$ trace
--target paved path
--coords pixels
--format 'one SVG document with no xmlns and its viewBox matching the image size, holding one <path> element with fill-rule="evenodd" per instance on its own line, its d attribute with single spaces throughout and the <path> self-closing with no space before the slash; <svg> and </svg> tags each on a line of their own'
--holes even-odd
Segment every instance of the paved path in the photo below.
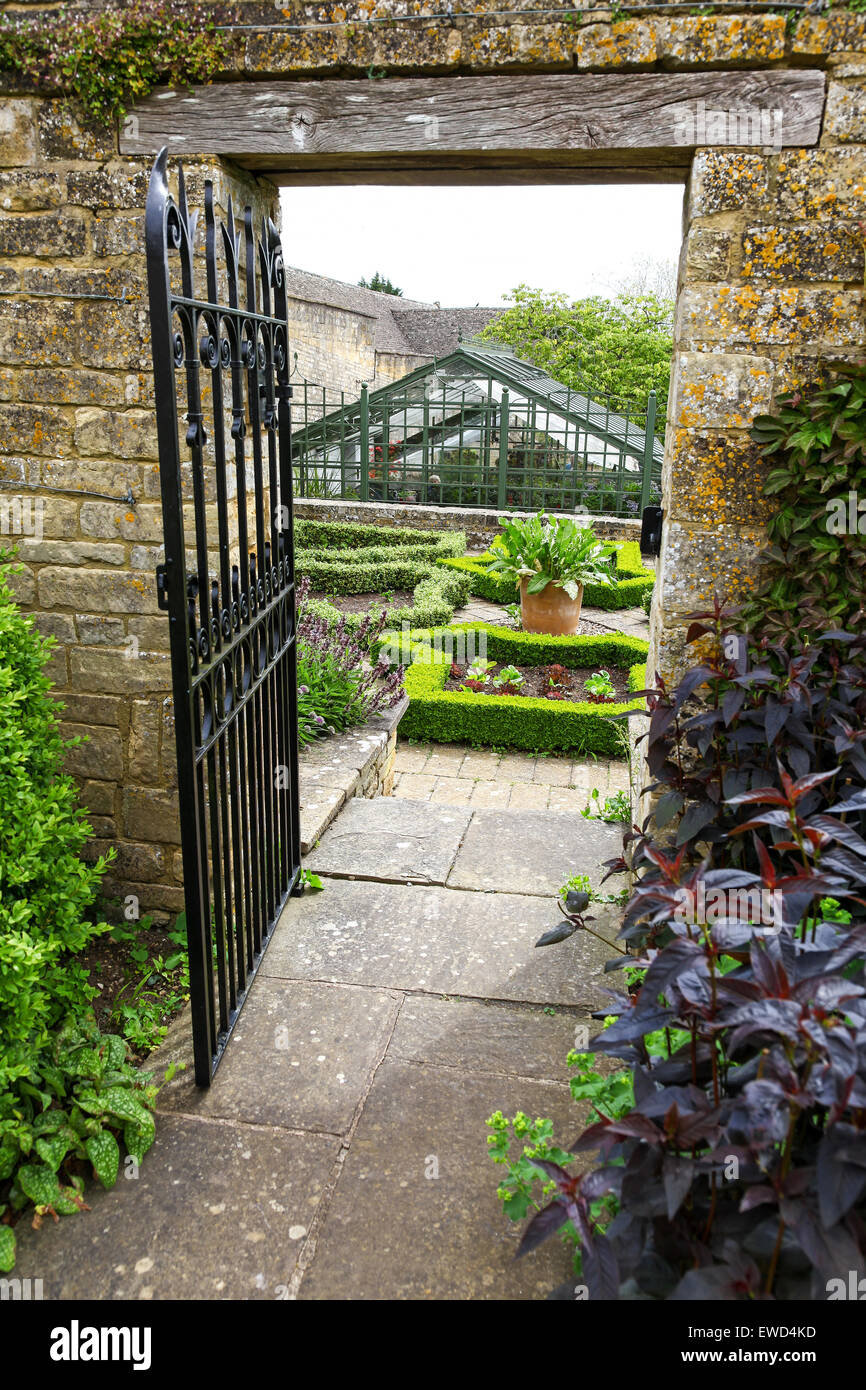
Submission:
<svg viewBox="0 0 866 1390">
<path fill-rule="evenodd" d="M 156 1141 L 138 1175 L 122 1176 L 111 1192 L 91 1188 L 91 1212 L 21 1235 L 17 1276 L 43 1279 L 47 1299 L 539 1299 L 567 1276 L 567 1257 L 556 1240 L 519 1263 L 513 1258 L 519 1231 L 505 1220 L 495 1194 L 498 1172 L 487 1156 L 485 1120 L 496 1109 L 554 1118 L 557 1136 L 569 1143 L 583 1118 L 568 1095 L 565 1059 L 577 1027 L 604 1003 L 602 966 L 612 950 L 586 934 L 539 952 L 532 943 L 558 919 L 552 896 L 568 875 L 581 870 L 600 880 L 602 861 L 618 851 L 620 829 L 548 807 L 571 787 L 574 763 L 526 758 L 486 762 L 476 780 L 471 755 L 416 749 L 403 752 L 403 778 L 430 776 L 430 796 L 350 800 L 306 862 L 323 877 L 324 891 L 292 900 L 281 919 L 212 1088 L 198 1093 L 184 1072 L 161 1092 Z M 461 804 L 436 795 L 442 784 L 495 785 L 491 771 L 509 788 L 545 789 L 548 808 Z M 183 1024 L 160 1056 L 189 1055 Z M 596 925 L 611 938 L 616 926 L 600 912 Z"/>
<path fill-rule="evenodd" d="M 398 744 L 394 790 L 396 797 L 442 804 L 482 806 L 516 810 L 550 810 L 578 815 L 587 808 L 594 788 L 602 800 L 630 786 L 626 762 L 603 759 L 574 759 L 512 752 L 502 755 L 483 749 L 468 749 L 458 745 L 412 744 L 402 739 Z"/>
<path fill-rule="evenodd" d="M 622 632 L 648 640 L 649 628 L 648 616 L 641 607 L 612 611 L 584 606 L 581 613 L 587 620 L 610 631 Z M 453 621 L 462 623 L 480 621 L 496 624 L 511 625 L 503 607 L 482 599 L 472 596 L 465 606 L 455 611 Z"/>
</svg>

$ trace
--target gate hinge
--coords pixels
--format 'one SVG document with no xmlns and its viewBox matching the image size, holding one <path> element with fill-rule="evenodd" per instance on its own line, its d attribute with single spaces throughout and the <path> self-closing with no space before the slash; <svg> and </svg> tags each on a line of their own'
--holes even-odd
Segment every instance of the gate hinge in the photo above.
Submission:
<svg viewBox="0 0 866 1390">
<path fill-rule="evenodd" d="M 165 565 L 159 564 L 156 569 L 157 602 L 159 610 L 168 611 L 169 606 L 166 570 Z"/>
</svg>

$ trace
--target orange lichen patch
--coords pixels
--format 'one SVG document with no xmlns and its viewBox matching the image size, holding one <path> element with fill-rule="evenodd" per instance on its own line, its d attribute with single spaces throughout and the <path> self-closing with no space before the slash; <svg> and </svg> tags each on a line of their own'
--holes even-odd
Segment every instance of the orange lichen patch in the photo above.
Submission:
<svg viewBox="0 0 866 1390">
<path fill-rule="evenodd" d="M 684 63 L 720 61 L 732 62 L 760 59 L 781 59 L 785 51 L 785 18 L 779 14 L 743 17 L 693 16 L 669 20 L 664 18 L 655 22 L 659 57 L 673 57 Z"/>
<path fill-rule="evenodd" d="M 735 523 L 747 524 L 767 521 L 772 514 L 774 503 L 761 495 L 761 480 L 767 468 L 759 459 L 757 445 L 746 435 L 700 432 L 678 426 L 674 436 L 671 466 L 677 500 L 673 511 L 693 523 L 710 526 Z"/>
<path fill-rule="evenodd" d="M 847 227 L 836 226 L 836 239 L 827 236 L 827 229 L 819 226 L 805 227 L 771 227 L 748 228 L 743 237 L 744 260 L 742 268 L 742 278 L 828 281 L 837 280 L 852 283 L 862 283 L 864 269 L 863 238 L 860 232 Z"/>
<path fill-rule="evenodd" d="M 578 31 L 576 45 L 578 64 L 580 68 L 622 66 L 655 62 L 657 55 L 656 35 L 651 25 L 634 20 L 626 20 L 607 25 L 595 24 Z"/>
<path fill-rule="evenodd" d="M 834 52 L 854 52 L 866 50 L 866 17 L 861 13 L 837 11 L 828 16 L 804 15 L 800 18 L 793 35 L 793 49 L 795 53 L 822 55 Z"/>
</svg>

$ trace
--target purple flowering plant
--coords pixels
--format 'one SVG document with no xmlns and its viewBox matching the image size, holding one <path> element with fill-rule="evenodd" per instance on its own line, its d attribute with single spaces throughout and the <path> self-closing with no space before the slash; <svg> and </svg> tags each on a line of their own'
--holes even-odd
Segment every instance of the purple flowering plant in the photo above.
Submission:
<svg viewBox="0 0 866 1390">
<path fill-rule="evenodd" d="M 390 671 L 386 660 L 373 663 L 369 656 L 370 649 L 385 627 L 387 614 L 384 608 L 377 618 L 366 614 L 358 626 L 350 628 L 346 613 L 335 624 L 312 611 L 307 604 L 311 582 L 305 577 L 298 583 L 297 655 L 299 744 L 303 746 L 322 736 L 364 723 L 368 718 L 393 706 L 402 697 L 403 667 Z"/>
</svg>

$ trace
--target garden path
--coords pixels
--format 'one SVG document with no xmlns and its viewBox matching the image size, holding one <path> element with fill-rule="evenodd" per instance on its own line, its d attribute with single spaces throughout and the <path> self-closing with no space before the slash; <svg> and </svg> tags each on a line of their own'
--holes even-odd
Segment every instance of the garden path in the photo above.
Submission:
<svg viewBox="0 0 866 1390">
<path fill-rule="evenodd" d="M 513 1259 L 519 1230 L 506 1221 L 496 1196 L 497 1172 L 487 1156 L 485 1121 L 494 1110 L 550 1116 L 566 1143 L 578 1132 L 581 1118 L 570 1098 L 565 1059 L 578 1030 L 605 1001 L 602 967 L 612 947 L 584 933 L 539 952 L 532 943 L 559 918 L 553 899 L 560 884 L 575 871 L 600 879 L 600 862 L 618 852 L 620 828 L 551 809 L 505 810 L 392 797 L 349 801 L 307 861 L 325 887 L 292 900 L 280 920 L 211 1090 L 199 1093 L 185 1071 L 160 1092 L 156 1141 L 140 1169 L 108 1191 L 91 1188 L 89 1213 L 21 1233 L 16 1275 L 41 1279 L 50 1299 L 540 1299 L 568 1276 L 565 1249 L 555 1241 L 525 1260 Z M 152 1065 L 189 1057 L 188 1023 L 181 1018 Z M 616 922 L 600 908 L 594 925 L 610 941 Z"/>
<path fill-rule="evenodd" d="M 603 969 L 618 925 L 612 908 L 596 908 L 593 926 L 603 939 L 583 933 L 538 952 L 533 942 L 559 919 L 554 900 L 560 885 L 575 872 L 600 882 L 603 861 L 620 852 L 621 827 L 580 816 L 593 786 L 603 798 L 627 785 L 624 764 L 402 744 L 398 751 L 396 796 L 348 800 L 306 861 L 325 886 L 291 901 L 280 919 L 213 1085 L 202 1093 L 191 1082 L 189 1022 L 182 1015 L 150 1064 L 160 1076 L 170 1060 L 188 1064 L 159 1094 L 156 1140 L 139 1172 L 127 1170 L 112 1190 L 90 1189 L 90 1211 L 34 1232 L 19 1226 L 18 1277 L 41 1278 L 48 1299 L 243 1299 L 454 1300 L 543 1298 L 570 1273 L 565 1249 L 553 1240 L 525 1260 L 514 1260 L 519 1229 L 507 1222 L 496 1195 L 497 1173 L 487 1154 L 485 1121 L 493 1111 L 552 1117 L 559 1142 L 571 1142 L 583 1118 L 569 1096 L 566 1055 L 606 999 Z M 646 635 L 646 616 L 640 612 L 586 615 L 620 630 Z M 499 621 L 500 610 L 470 615 Z"/>
</svg>

